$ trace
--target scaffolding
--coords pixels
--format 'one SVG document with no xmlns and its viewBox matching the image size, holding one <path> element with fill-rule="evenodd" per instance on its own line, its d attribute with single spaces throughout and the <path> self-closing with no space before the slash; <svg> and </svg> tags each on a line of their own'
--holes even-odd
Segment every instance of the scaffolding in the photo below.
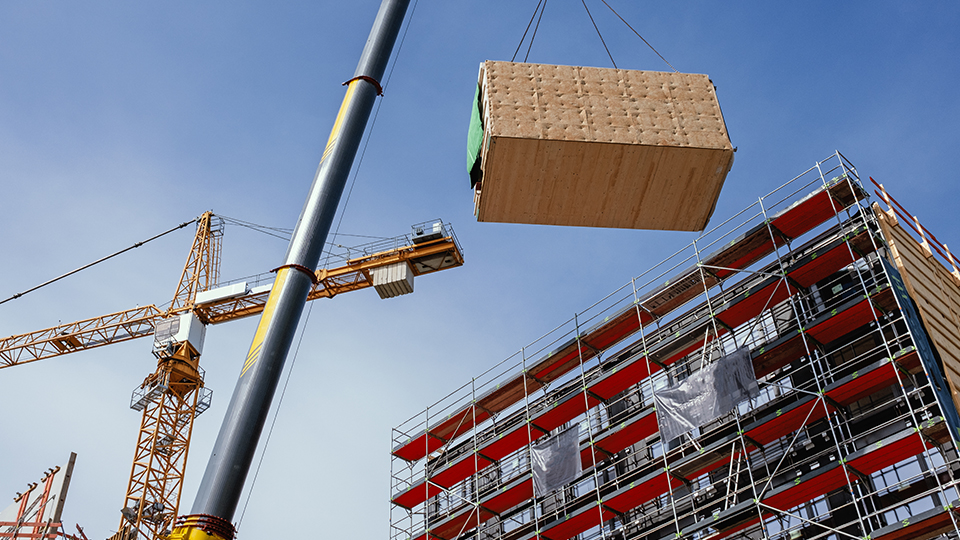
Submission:
<svg viewBox="0 0 960 540">
<path fill-rule="evenodd" d="M 763 538 L 864 539 L 959 537 L 960 422 L 939 359 L 911 300 L 855 168 L 837 151 L 563 324 L 393 430 L 391 470 L 390 540 L 534 540 Z M 657 393 L 675 387 L 719 358 L 748 346 L 760 395 L 672 440 L 662 441 L 655 402 Z M 579 434 L 580 475 L 556 490 L 535 489 L 532 453 L 541 443 L 570 428 Z"/>
</svg>

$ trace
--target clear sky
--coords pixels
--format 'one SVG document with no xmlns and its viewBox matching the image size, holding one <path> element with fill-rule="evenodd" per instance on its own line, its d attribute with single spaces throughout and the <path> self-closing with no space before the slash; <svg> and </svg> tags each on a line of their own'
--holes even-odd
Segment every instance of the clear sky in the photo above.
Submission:
<svg viewBox="0 0 960 540">
<path fill-rule="evenodd" d="M 342 97 L 378 8 L 378 0 L 339 2 L 63 2 L 10 0 L 0 3 L 0 294 L 3 298 L 209 211 L 275 227 L 293 227 Z M 438 217 L 453 223 L 465 250 L 466 266 L 417 280 L 415 294 L 383 302 L 370 290 L 314 303 L 276 427 L 240 529 L 240 538 L 265 538 L 294 528 L 310 536 L 385 538 L 388 531 L 390 429 L 696 238 L 696 234 L 475 223 L 465 164 L 466 132 L 479 62 L 512 58 L 536 1 L 463 2 L 421 0 L 418 4 L 391 77 L 340 230 L 349 234 L 387 236 L 406 233 L 410 224 Z M 837 150 L 881 182 L 943 242 L 960 247 L 955 215 L 959 207 L 960 7 L 956 2 L 649 2 L 607 0 L 680 71 L 709 74 L 716 85 L 732 142 L 739 148 L 713 218 L 720 221 Z M 79 455 L 64 520 L 83 525 L 89 538 L 104 538 L 116 529 L 140 416 L 128 408 L 130 393 L 155 366 L 145 339 L 0 371 L 0 492 L 11 496 L 74 451 Z M 82 274 L 0 306 L 0 334 L 9 335 L 170 299 L 193 234 L 183 230 Z M 209 329 L 202 362 L 215 402 L 196 424 L 181 511 L 189 510 L 256 323 L 252 318 Z M 533 62 L 610 67 L 609 60 L 579 0 L 551 0 L 528 59 Z M 239 227 L 226 228 L 221 276 L 229 279 L 265 271 L 280 263 L 286 243 Z M 596 0 L 587 1 L 620 68 L 666 70 L 667 66 Z"/>
</svg>

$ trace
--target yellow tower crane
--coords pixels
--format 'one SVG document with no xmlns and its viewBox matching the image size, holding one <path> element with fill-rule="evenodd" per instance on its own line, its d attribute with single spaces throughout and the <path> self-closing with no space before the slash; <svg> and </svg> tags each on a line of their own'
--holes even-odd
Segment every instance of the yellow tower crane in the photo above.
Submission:
<svg viewBox="0 0 960 540">
<path fill-rule="evenodd" d="M 209 211 L 197 218 L 198 227 L 172 302 L 165 310 L 153 304 L 0 339 L 0 369 L 143 337 L 154 336 L 153 352 L 158 366 L 134 391 L 130 407 L 143 412 L 118 532 L 110 540 L 131 540 L 139 536 L 157 540 L 168 534 L 178 511 L 194 419 L 209 407 L 211 392 L 205 387 L 199 362 L 206 326 L 259 314 L 264 309 L 272 284 L 249 288 L 244 281 L 218 287 L 223 221 Z M 314 285 L 307 299 L 329 298 L 345 292 L 374 287 L 383 299 L 412 291 L 413 277 L 463 265 L 463 256 L 451 226 L 438 220 L 413 226 L 413 233 L 366 246 L 357 257 L 349 258 L 343 266 L 314 272 Z"/>
</svg>

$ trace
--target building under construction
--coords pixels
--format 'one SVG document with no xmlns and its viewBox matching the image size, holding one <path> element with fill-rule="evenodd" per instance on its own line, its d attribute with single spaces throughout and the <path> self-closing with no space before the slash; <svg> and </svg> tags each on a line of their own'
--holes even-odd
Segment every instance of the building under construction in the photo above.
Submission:
<svg viewBox="0 0 960 540">
<path fill-rule="evenodd" d="M 394 430 L 391 475 L 391 540 L 519 540 L 728 538 L 917 539 L 960 536 L 957 384 L 960 380 L 960 276 L 951 253 L 878 186 L 868 185 L 838 152 L 788 182 L 565 323 Z M 699 387 L 698 396 L 719 399 L 715 367 L 745 350 L 757 384 L 745 399 L 710 414 L 673 409 L 664 395 Z M 690 421 L 676 438 L 662 435 L 672 414 Z"/>
</svg>

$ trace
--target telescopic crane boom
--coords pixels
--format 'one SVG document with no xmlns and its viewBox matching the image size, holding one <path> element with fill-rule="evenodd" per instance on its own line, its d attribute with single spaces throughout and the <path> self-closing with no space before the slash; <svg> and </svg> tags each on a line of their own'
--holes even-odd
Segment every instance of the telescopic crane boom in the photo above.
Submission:
<svg viewBox="0 0 960 540">
<path fill-rule="evenodd" d="M 409 5 L 409 0 L 383 0 L 353 77 L 347 83 L 347 90 L 283 261 L 279 267 L 276 280 L 264 308 L 201 483 L 190 514 L 179 519 L 170 538 L 174 540 L 190 540 L 212 538 L 231 540 L 235 534 L 233 518 L 296 328 L 316 276 L 312 271 L 317 265 L 376 98 L 382 91 L 380 83 Z"/>
</svg>

